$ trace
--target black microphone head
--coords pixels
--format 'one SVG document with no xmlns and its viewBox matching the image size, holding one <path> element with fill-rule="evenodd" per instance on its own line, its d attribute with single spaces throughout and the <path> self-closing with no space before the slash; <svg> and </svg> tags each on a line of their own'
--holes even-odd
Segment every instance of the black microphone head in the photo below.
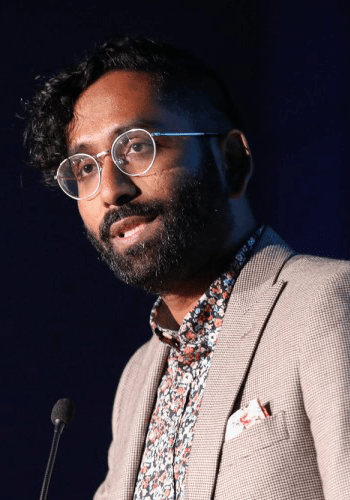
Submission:
<svg viewBox="0 0 350 500">
<path fill-rule="evenodd" d="M 61 399 L 57 401 L 52 410 L 51 417 L 53 424 L 55 424 L 57 420 L 61 421 L 66 425 L 70 424 L 74 416 L 74 406 L 73 402 L 69 399 Z"/>
</svg>

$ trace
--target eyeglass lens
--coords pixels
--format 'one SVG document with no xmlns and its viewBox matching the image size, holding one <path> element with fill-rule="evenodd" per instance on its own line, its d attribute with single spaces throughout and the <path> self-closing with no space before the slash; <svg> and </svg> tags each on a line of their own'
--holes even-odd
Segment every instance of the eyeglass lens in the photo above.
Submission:
<svg viewBox="0 0 350 500">
<path fill-rule="evenodd" d="M 155 155 L 155 144 L 153 138 L 147 131 L 140 129 L 134 129 L 119 136 L 113 144 L 111 150 L 111 155 L 114 162 L 119 168 L 123 172 L 129 175 L 139 175 L 144 173 L 152 166 Z"/>
<path fill-rule="evenodd" d="M 135 129 L 124 133 L 117 138 L 112 145 L 110 153 L 113 161 L 118 168 L 124 173 L 131 176 L 140 175 L 145 173 L 150 169 L 153 164 L 156 152 L 154 139 L 147 131 L 140 129 Z M 68 158 L 61 163 L 58 171 L 57 178 L 60 186 L 67 195 L 76 199 L 85 199 L 93 195 L 98 189 L 100 181 L 100 170 L 97 162 L 92 156 L 85 154 L 77 154 Z"/>
</svg>

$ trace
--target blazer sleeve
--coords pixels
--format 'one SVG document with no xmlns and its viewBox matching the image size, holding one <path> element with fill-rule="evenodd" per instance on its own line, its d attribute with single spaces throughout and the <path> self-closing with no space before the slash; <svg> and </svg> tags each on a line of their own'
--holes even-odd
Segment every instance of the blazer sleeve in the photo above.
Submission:
<svg viewBox="0 0 350 500">
<path fill-rule="evenodd" d="M 120 412 L 125 402 L 130 400 L 130 388 L 137 376 L 144 352 L 150 342 L 148 342 L 137 350 L 128 362 L 123 372 L 119 382 L 114 402 L 112 416 L 112 429 L 113 439 L 110 445 L 108 453 L 108 471 L 105 479 L 99 487 L 94 495 L 93 500 L 110 500 L 118 496 L 117 486 L 118 482 L 116 475 L 118 473 L 116 470 L 116 440 L 118 440 L 120 421 Z"/>
<path fill-rule="evenodd" d="M 301 345 L 300 362 L 300 375 L 305 407 L 309 419 L 316 450 L 318 464 L 326 500 L 348 500 L 350 496 L 350 271 L 346 270 L 335 274 L 324 283 L 315 294 L 308 312 L 308 322 L 307 335 L 303 337 Z"/>
</svg>

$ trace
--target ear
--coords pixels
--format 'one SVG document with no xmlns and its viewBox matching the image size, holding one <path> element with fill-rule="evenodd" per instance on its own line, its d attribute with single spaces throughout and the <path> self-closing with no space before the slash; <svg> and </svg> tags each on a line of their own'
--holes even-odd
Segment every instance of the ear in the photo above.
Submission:
<svg viewBox="0 0 350 500">
<path fill-rule="evenodd" d="M 227 135 L 223 144 L 223 151 L 226 170 L 225 171 L 227 184 L 231 192 L 231 198 L 238 198 L 244 195 L 249 179 L 252 174 L 253 166 L 251 154 L 247 140 L 242 132 L 236 129 L 232 129 Z"/>
</svg>

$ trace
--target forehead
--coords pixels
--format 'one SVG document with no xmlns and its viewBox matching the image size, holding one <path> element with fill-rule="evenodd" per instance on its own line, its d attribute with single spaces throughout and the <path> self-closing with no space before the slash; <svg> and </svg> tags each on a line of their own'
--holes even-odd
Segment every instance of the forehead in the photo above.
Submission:
<svg viewBox="0 0 350 500">
<path fill-rule="evenodd" d="M 130 104 L 130 100 L 142 103 L 150 99 L 153 101 L 156 97 L 157 91 L 156 79 L 153 75 L 145 73 L 139 73 L 123 70 L 118 70 L 107 73 L 98 79 L 98 80 L 86 89 L 78 99 L 75 106 L 75 111 L 103 108 L 107 108 L 117 103 L 119 108 L 124 102 Z"/>
<path fill-rule="evenodd" d="M 139 123 L 157 123 L 177 129 L 180 125 L 180 115 L 161 104 L 159 97 L 159 91 L 156 77 L 151 74 L 121 70 L 117 70 L 106 74 L 86 89 L 78 99 L 74 108 L 74 118 L 68 128 L 68 145 L 73 146 L 79 143 L 88 142 L 92 137 L 96 138 L 98 134 L 109 135 L 113 134 L 116 129 Z"/>
</svg>

